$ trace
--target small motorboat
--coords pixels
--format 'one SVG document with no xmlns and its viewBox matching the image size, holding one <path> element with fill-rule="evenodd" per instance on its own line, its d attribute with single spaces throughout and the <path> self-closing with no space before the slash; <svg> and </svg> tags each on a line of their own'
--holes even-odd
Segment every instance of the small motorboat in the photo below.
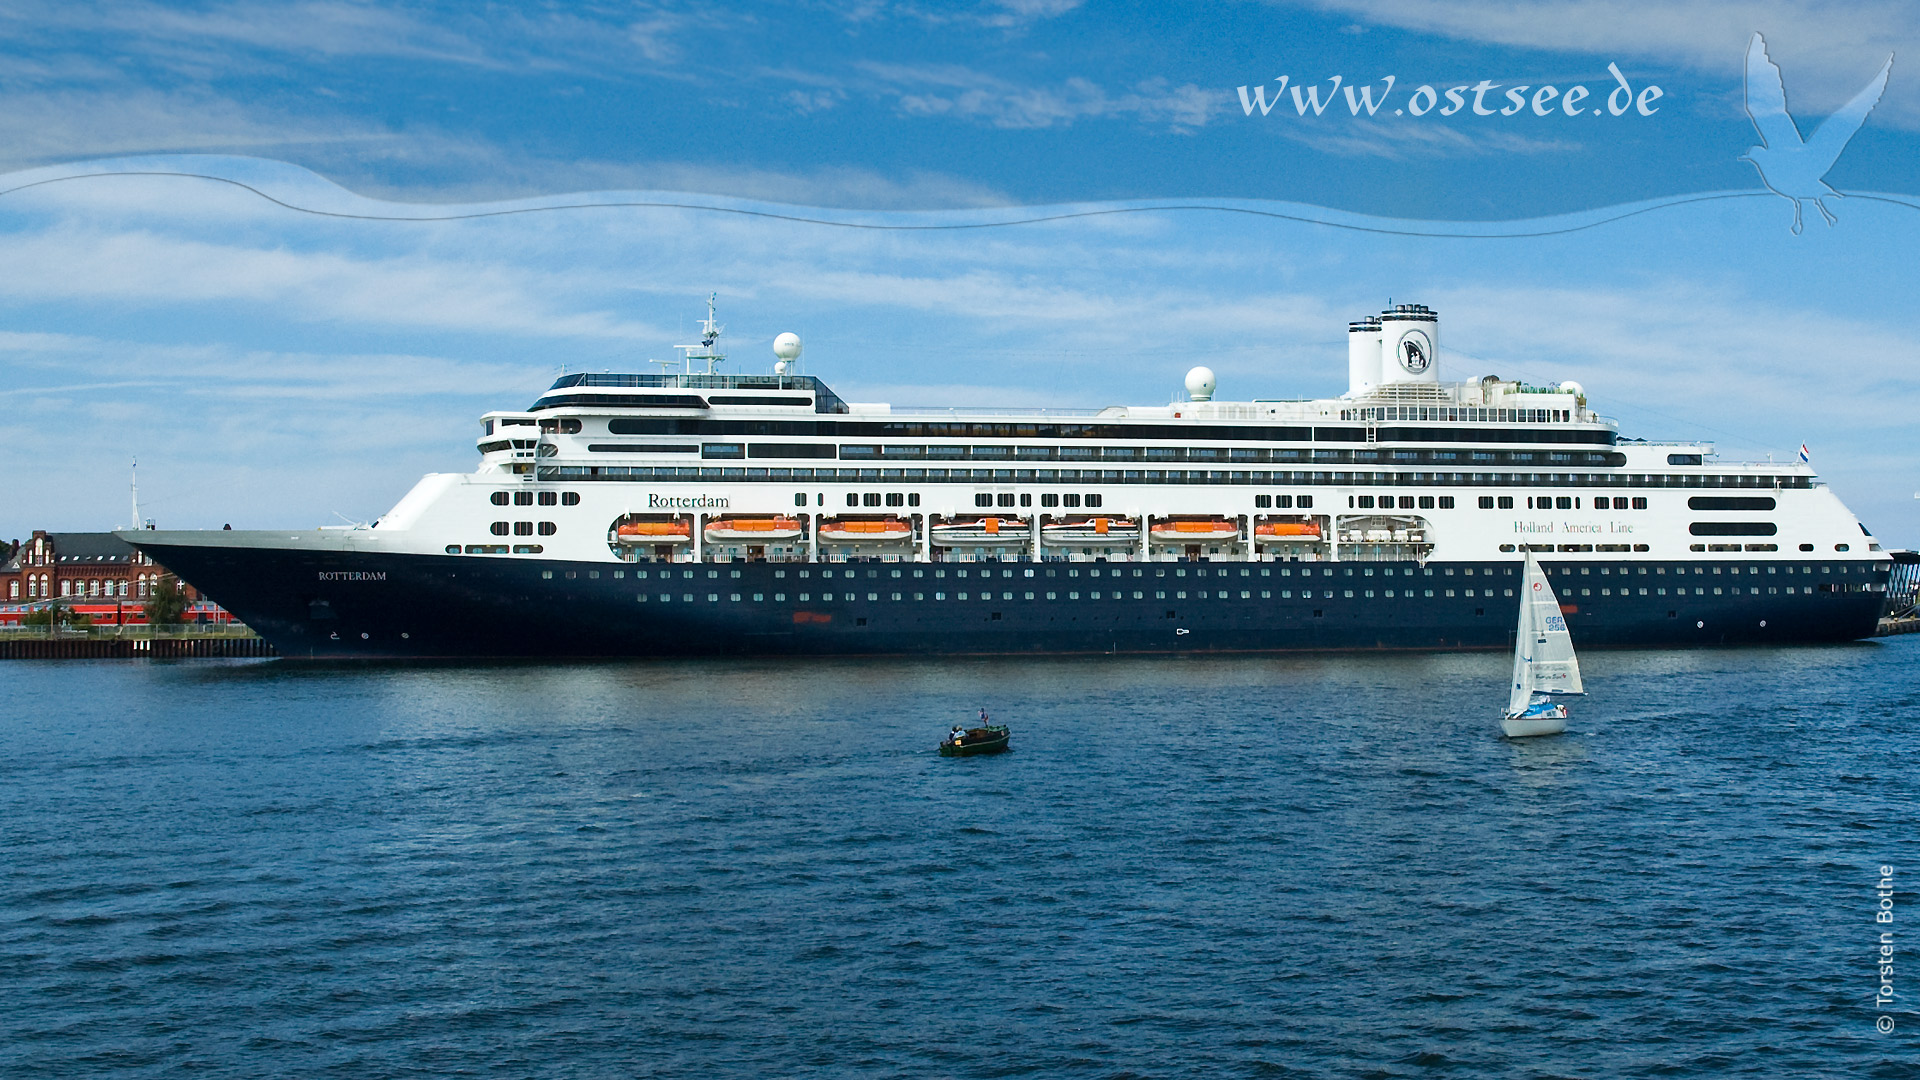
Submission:
<svg viewBox="0 0 1920 1080">
<path fill-rule="evenodd" d="M 1010 730 L 1006 725 L 994 725 L 990 724 L 961 731 L 940 743 L 939 750 L 940 756 L 969 756 L 999 753 L 1009 749 Z"/>
</svg>

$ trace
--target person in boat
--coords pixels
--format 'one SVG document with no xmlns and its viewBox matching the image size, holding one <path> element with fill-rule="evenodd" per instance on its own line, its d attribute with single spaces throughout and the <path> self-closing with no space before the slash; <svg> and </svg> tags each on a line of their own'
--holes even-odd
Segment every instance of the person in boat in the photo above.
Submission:
<svg viewBox="0 0 1920 1080">
<path fill-rule="evenodd" d="M 961 726 L 956 724 L 953 727 L 950 733 L 949 742 L 953 745 L 960 745 L 963 741 L 965 736 L 965 732 Z"/>
</svg>

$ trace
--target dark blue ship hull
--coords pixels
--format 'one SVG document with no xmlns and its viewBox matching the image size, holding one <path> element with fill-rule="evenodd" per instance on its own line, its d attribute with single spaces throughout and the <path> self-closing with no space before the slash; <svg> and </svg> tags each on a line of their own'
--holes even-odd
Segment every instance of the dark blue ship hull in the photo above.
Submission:
<svg viewBox="0 0 1920 1080">
<path fill-rule="evenodd" d="M 819 563 L 587 564 L 500 557 L 371 554 L 140 542 L 141 548 L 246 622 L 289 658 L 634 657 L 753 655 L 1177 653 L 1509 648 L 1517 609 L 1517 563 Z M 1839 642 L 1872 635 L 1881 610 L 1887 564 L 1845 563 L 1742 564 L 1640 563 L 1546 562 L 1578 646 L 1682 646 Z"/>
</svg>

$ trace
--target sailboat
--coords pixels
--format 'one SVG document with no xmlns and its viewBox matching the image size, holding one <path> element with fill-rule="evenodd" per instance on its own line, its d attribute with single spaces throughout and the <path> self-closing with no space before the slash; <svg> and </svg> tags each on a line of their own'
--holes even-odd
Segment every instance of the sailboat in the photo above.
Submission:
<svg viewBox="0 0 1920 1080">
<path fill-rule="evenodd" d="M 1578 663 L 1560 605 L 1546 575 L 1529 550 L 1526 556 L 1518 618 L 1509 704 L 1500 726 L 1508 738 L 1564 733 L 1568 714 L 1566 707 L 1554 700 L 1555 696 L 1584 694 Z"/>
</svg>

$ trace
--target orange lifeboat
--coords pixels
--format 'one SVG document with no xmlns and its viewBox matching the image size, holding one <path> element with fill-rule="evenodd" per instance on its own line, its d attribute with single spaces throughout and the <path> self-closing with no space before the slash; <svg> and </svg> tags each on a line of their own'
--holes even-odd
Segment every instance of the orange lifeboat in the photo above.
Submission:
<svg viewBox="0 0 1920 1080">
<path fill-rule="evenodd" d="M 1026 543 L 1029 531 L 1029 522 L 1025 519 L 1013 517 L 986 517 L 978 519 L 942 523 L 932 526 L 932 542 L 939 545 L 953 546 L 968 545 L 1009 545 Z"/>
<path fill-rule="evenodd" d="M 691 526 L 683 520 L 667 521 L 636 521 L 623 523 L 614 528 L 616 542 L 633 544 L 684 543 L 691 541 Z"/>
<path fill-rule="evenodd" d="M 1257 541 L 1297 538 L 1303 537 L 1317 539 L 1322 535 L 1318 522 L 1270 522 L 1256 525 L 1254 532 Z"/>
<path fill-rule="evenodd" d="M 1150 532 L 1155 541 L 1171 543 L 1193 543 L 1238 541 L 1240 534 L 1239 527 L 1236 522 L 1222 518 L 1161 520 L 1152 524 Z"/>
<path fill-rule="evenodd" d="M 1055 546 L 1110 544 L 1133 544 L 1139 539 L 1139 526 L 1136 520 L 1123 517 L 1092 517 L 1047 524 L 1042 527 L 1043 543 Z"/>
<path fill-rule="evenodd" d="M 896 518 L 873 520 L 854 520 L 828 519 L 820 523 L 819 535 L 821 540 L 846 543 L 885 543 L 911 540 L 913 532 L 911 523 Z"/>
<path fill-rule="evenodd" d="M 708 542 L 737 542 L 760 543 L 799 540 L 804 534 L 799 518 L 777 516 L 768 518 L 721 518 L 709 522 L 703 532 Z"/>
</svg>

